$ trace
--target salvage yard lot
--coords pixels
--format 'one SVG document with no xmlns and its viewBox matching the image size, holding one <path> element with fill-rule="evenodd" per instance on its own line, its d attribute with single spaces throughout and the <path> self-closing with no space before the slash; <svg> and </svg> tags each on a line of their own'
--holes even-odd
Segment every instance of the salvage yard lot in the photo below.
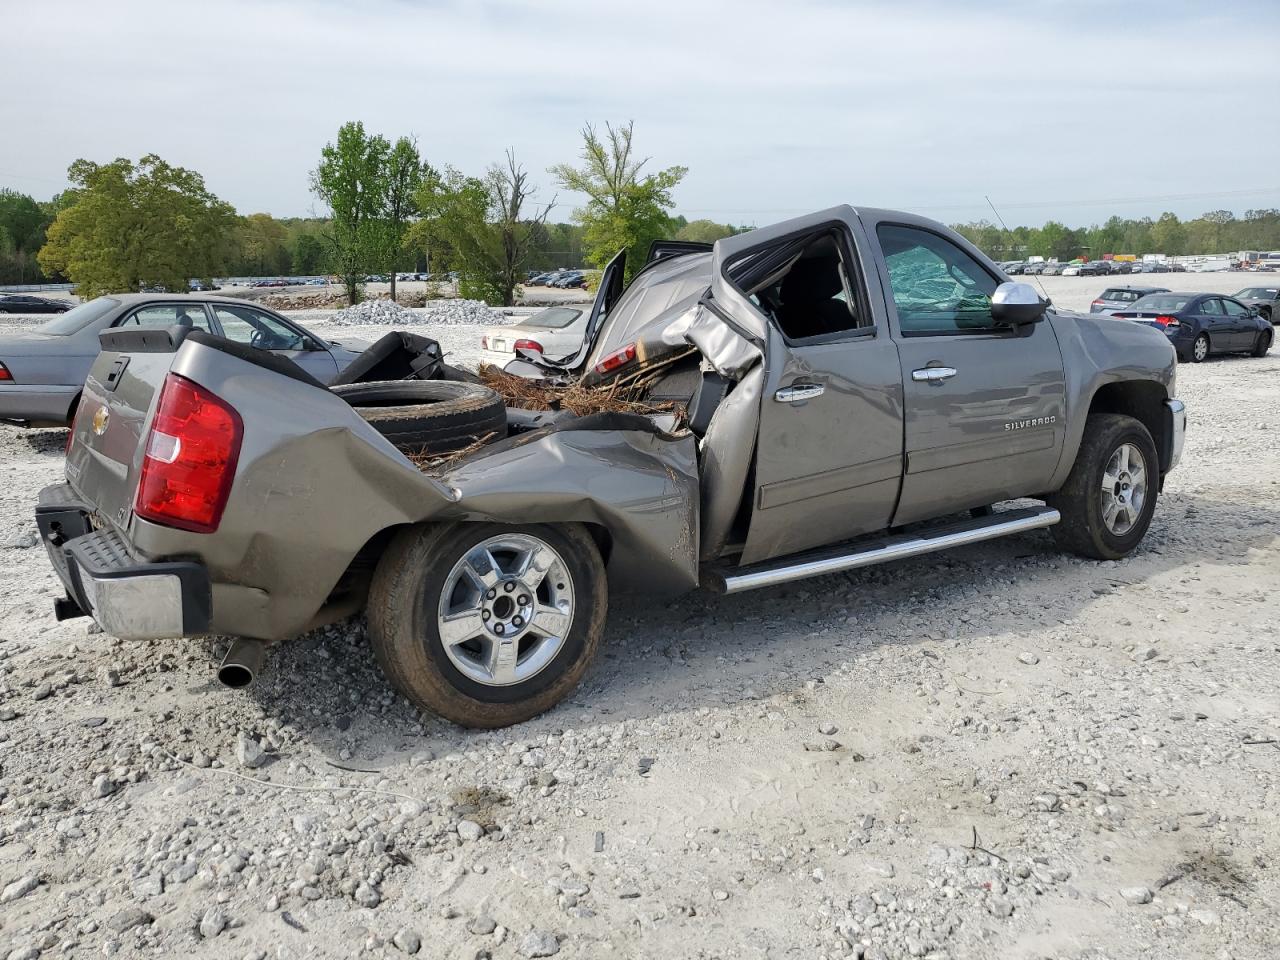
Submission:
<svg viewBox="0 0 1280 960">
<path fill-rule="evenodd" d="M 283 646 L 258 685 L 241 693 L 216 686 L 212 673 L 226 641 L 120 642 L 51 616 L 59 586 L 36 540 L 30 514 L 37 489 L 60 478 L 64 432 L 0 429 L 0 897 L 0 957 L 15 951 L 217 956 L 396 956 L 420 942 L 423 956 L 714 957 L 907 957 L 1273 958 L 1280 938 L 1280 601 L 1280 350 L 1262 359 L 1226 358 L 1177 369 L 1189 416 L 1187 447 L 1135 557 L 1101 565 L 1061 555 L 1041 532 L 908 562 L 723 599 L 700 594 L 663 606 L 617 598 L 600 659 L 575 697 L 545 716 L 507 731 L 468 732 L 415 712 L 382 681 L 357 619 Z M 1233 292 L 1254 276 L 1161 274 L 1116 282 Z M 1055 276 L 1043 284 L 1061 306 L 1083 310 L 1106 282 Z M 457 327 L 439 334 L 456 361 L 474 360 L 479 330 Z M 381 330 L 342 328 L 372 340 Z"/>
</svg>

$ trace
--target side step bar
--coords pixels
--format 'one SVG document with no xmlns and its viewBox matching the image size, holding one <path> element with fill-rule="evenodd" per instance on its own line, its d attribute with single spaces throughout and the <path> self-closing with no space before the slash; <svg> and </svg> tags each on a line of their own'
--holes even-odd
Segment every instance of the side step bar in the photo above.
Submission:
<svg viewBox="0 0 1280 960">
<path fill-rule="evenodd" d="M 1059 522 L 1060 514 L 1056 509 L 1040 507 L 1017 509 L 923 530 L 798 554 L 778 560 L 744 567 L 704 567 L 701 586 L 716 593 L 730 594 L 912 557 L 1050 526 Z"/>
</svg>

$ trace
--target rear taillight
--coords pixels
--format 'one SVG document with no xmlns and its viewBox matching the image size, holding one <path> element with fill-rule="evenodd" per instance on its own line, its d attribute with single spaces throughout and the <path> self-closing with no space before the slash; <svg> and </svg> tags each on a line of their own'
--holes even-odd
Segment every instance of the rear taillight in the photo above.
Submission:
<svg viewBox="0 0 1280 960">
<path fill-rule="evenodd" d="M 1092 303 L 1093 306 L 1101 306 L 1106 305 L 1104 301 L 1100 299 L 1095 299 Z"/>
<path fill-rule="evenodd" d="M 164 382 L 158 408 L 149 431 L 135 505 L 137 515 L 153 522 L 194 532 L 209 533 L 217 529 L 231 489 L 243 434 L 242 418 L 228 404 L 204 388 L 171 372 Z"/>
<path fill-rule="evenodd" d="M 1166 315 L 1158 315 L 1154 317 L 1154 321 L 1162 327 L 1175 326 L 1179 325 L 1179 321 L 1174 317 Z"/>
<path fill-rule="evenodd" d="M 514 349 L 517 353 L 521 350 L 525 350 L 543 353 L 543 347 L 539 342 L 529 339 L 517 339 L 514 344 Z"/>
<path fill-rule="evenodd" d="M 637 344 L 633 342 L 608 355 L 594 366 L 594 372 L 601 374 L 615 370 L 636 359 L 637 353 Z"/>
<path fill-rule="evenodd" d="M 7 367 L 0 361 L 0 382 L 12 382 L 13 378 Z"/>
</svg>

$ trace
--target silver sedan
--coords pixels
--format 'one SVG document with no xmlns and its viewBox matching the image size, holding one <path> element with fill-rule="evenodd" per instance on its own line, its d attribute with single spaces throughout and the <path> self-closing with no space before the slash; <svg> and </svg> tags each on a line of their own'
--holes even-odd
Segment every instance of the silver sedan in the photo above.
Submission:
<svg viewBox="0 0 1280 960">
<path fill-rule="evenodd" d="M 328 342 L 282 316 L 250 302 L 219 297 L 160 294 L 112 294 L 81 304 L 33 331 L 0 336 L 0 420 L 32 427 L 66 426 L 71 422 L 84 380 L 99 351 L 98 333 L 113 327 L 165 328 L 176 324 L 194 328 L 285 357 L 322 382 L 330 382 L 368 345 L 360 341 Z"/>
</svg>

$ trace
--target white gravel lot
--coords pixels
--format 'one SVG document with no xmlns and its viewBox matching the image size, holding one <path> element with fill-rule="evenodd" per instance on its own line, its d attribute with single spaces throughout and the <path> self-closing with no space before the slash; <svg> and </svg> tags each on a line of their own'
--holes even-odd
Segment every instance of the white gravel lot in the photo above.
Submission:
<svg viewBox="0 0 1280 960">
<path fill-rule="evenodd" d="M 1227 358 L 1178 369 L 1191 420 L 1183 463 L 1170 477 L 1143 548 L 1127 562 L 1097 564 L 1059 555 L 1044 532 L 726 599 L 696 594 L 668 604 L 616 598 L 600 659 L 578 694 L 546 716 L 504 732 L 466 732 L 414 711 L 381 680 L 358 619 L 302 637 L 279 648 L 259 684 L 245 692 L 219 688 L 212 673 L 226 640 L 123 643 L 51 616 L 59 586 L 35 537 L 30 513 L 38 487 L 59 480 L 65 431 L 0 430 L 0 958 L 72 956 L 327 957 L 610 957 L 1275 960 L 1280 937 L 1280 450 L 1280 350 L 1264 359 Z M 1096 280 L 1045 278 L 1054 301 L 1079 308 L 1103 287 Z M 1150 278 L 1180 288 L 1237 289 L 1241 278 L 1173 274 Z M 435 330 L 456 361 L 469 359 L 480 330 Z"/>
</svg>

